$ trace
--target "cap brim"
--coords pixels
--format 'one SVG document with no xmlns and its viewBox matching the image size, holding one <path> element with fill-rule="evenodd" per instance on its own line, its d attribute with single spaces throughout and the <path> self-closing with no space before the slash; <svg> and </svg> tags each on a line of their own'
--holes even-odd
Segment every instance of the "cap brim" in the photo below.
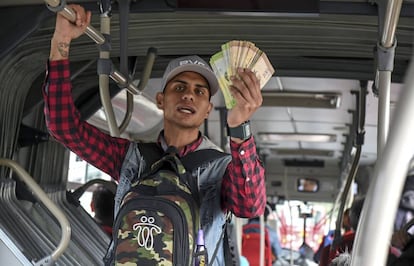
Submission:
<svg viewBox="0 0 414 266">
<path fill-rule="evenodd" d="M 164 82 L 162 89 L 164 89 L 166 85 L 172 78 L 181 73 L 189 71 L 190 72 L 194 72 L 198 73 L 204 77 L 207 81 L 208 82 L 211 96 L 216 95 L 214 94 L 218 91 L 219 85 L 218 81 L 214 73 L 204 67 L 193 64 L 189 65 L 182 65 L 175 68 L 171 71 L 165 79 Z"/>
</svg>

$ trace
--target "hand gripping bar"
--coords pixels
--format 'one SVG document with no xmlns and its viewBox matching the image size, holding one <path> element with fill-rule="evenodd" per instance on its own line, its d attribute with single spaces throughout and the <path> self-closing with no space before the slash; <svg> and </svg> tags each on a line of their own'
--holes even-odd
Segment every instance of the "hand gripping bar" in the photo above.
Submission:
<svg viewBox="0 0 414 266">
<path fill-rule="evenodd" d="M 55 12 L 59 12 L 66 18 L 73 23 L 76 19 L 76 14 L 71 8 L 66 5 L 65 0 L 45 0 L 45 2 L 48 6 L 49 9 Z M 115 69 L 112 69 L 110 76 L 120 87 L 124 87 L 132 94 L 136 95 L 141 93 L 135 85 L 126 78 L 124 77 L 122 73 Z M 99 44 L 103 44 L 105 41 L 105 37 L 97 30 L 91 25 L 88 25 L 85 31 L 86 35 L 88 35 L 95 43 Z"/>
</svg>

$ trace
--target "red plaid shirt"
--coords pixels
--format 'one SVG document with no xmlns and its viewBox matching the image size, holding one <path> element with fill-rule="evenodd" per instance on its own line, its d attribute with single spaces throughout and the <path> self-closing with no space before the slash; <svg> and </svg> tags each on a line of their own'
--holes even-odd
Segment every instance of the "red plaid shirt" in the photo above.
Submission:
<svg viewBox="0 0 414 266">
<path fill-rule="evenodd" d="M 80 114 L 74 105 L 71 90 L 69 59 L 59 61 L 49 61 L 48 66 L 47 77 L 43 92 L 45 105 L 44 111 L 48 128 L 53 137 L 86 161 L 118 180 L 122 164 L 130 143 L 128 139 L 112 137 L 95 127 L 80 119 Z M 257 155 L 255 143 L 253 137 L 241 144 L 230 142 L 232 160 L 228 165 L 222 181 L 222 204 L 223 208 L 230 210 L 238 217 L 251 217 L 263 214 L 266 200 L 264 169 Z M 195 150 L 201 142 L 200 136 L 195 142 L 188 145 L 179 154 L 184 155 Z"/>
</svg>

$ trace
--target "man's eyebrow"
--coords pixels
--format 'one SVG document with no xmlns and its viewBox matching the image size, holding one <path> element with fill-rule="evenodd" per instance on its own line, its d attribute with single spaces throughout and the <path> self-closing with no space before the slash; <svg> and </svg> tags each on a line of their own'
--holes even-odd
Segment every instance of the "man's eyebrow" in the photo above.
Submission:
<svg viewBox="0 0 414 266">
<path fill-rule="evenodd" d="M 171 82 L 176 83 L 188 84 L 189 83 L 183 80 L 177 79 L 172 79 Z"/>
<path fill-rule="evenodd" d="M 178 79 L 172 79 L 174 80 L 170 80 L 174 83 L 179 83 L 183 84 L 188 85 L 188 82 L 184 80 Z M 209 86 L 207 82 L 206 84 L 196 84 L 196 87 L 200 88 L 204 88 L 208 90 L 209 90 Z"/>
</svg>

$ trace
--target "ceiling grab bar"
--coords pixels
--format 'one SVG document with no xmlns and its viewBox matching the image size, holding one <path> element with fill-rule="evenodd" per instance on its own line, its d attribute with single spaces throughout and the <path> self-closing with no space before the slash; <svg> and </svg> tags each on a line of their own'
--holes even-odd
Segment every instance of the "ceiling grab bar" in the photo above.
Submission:
<svg viewBox="0 0 414 266">
<path fill-rule="evenodd" d="M 412 104 L 414 100 L 414 55 L 412 56 L 410 65 L 405 75 L 404 85 L 393 117 L 391 129 L 382 153 L 379 156 L 375 166 L 373 176 L 364 204 L 356 233 L 352 255 L 351 266 L 372 266 L 385 265 L 389 249 L 389 243 L 393 229 L 392 225 L 394 221 L 399 203 L 400 196 L 402 192 L 406 177 L 408 168 L 413 155 L 414 137 L 414 121 L 411 116 L 414 112 L 414 105 Z"/>
<path fill-rule="evenodd" d="M 153 47 L 149 47 L 151 48 L 148 48 L 146 57 L 145 61 L 146 61 L 138 86 L 138 91 L 142 92 L 146 86 L 151 75 L 152 70 L 155 60 L 157 52 L 157 49 Z M 123 132 L 126 128 L 127 127 L 132 115 L 133 107 L 133 100 L 132 95 L 128 90 L 127 92 L 127 106 L 126 115 L 124 119 L 119 127 L 120 132 Z M 136 73 L 134 69 L 132 73 Z M 128 115 L 129 117 L 126 116 Z"/>
<path fill-rule="evenodd" d="M 59 208 L 46 194 L 42 189 L 24 169 L 11 159 L 0 158 L 0 164 L 8 167 L 12 169 L 22 181 L 26 184 L 39 200 L 43 203 L 59 222 L 62 231 L 62 235 L 59 243 L 55 250 L 49 255 L 41 259 L 34 263 L 34 265 L 42 265 L 44 266 L 49 265 L 53 265 L 56 260 L 61 256 L 68 246 L 70 241 L 71 235 L 71 227 L 68 220 L 63 212 Z"/>
<path fill-rule="evenodd" d="M 74 11 L 66 5 L 65 0 L 44 0 L 50 10 L 54 12 L 59 12 L 66 18 L 73 23 L 76 17 Z M 120 87 L 124 87 L 130 92 L 135 95 L 138 95 L 142 93 L 138 89 L 128 78 L 123 75 L 117 70 L 112 67 L 110 76 Z M 86 28 L 85 34 L 89 36 L 96 44 L 102 45 L 106 41 L 104 36 L 91 25 Z"/>
<path fill-rule="evenodd" d="M 360 91 L 355 92 L 357 107 L 357 113 L 356 117 L 357 121 L 357 131 L 355 137 L 355 141 L 354 145 L 356 148 L 356 152 L 352 162 L 352 166 L 350 171 L 344 188 L 341 194 L 339 203 L 340 205 L 337 216 L 334 237 L 331 247 L 331 251 L 335 250 L 342 240 L 341 231 L 343 219 L 343 214 L 345 207 L 346 202 L 357 172 L 359 166 L 359 162 L 363 143 L 364 143 L 365 129 L 364 130 L 365 123 L 366 103 L 367 85 L 367 81 L 360 81 Z"/>
<path fill-rule="evenodd" d="M 109 89 L 109 78 L 112 67 L 112 63 L 110 60 L 111 40 L 110 35 L 111 8 L 111 4 L 110 0 L 100 0 L 100 18 L 101 32 L 105 38 L 105 42 L 99 45 L 99 53 L 98 66 L 97 70 L 99 77 L 99 89 L 101 101 L 103 106 L 107 121 L 110 135 L 116 137 L 120 137 L 120 132 L 117 123 L 111 100 Z"/>
<path fill-rule="evenodd" d="M 127 91 L 127 102 L 125 116 L 119 127 L 118 128 L 110 97 L 109 88 L 109 82 L 105 73 L 109 73 L 108 70 L 112 66 L 107 66 L 109 57 L 110 46 L 108 41 L 108 45 L 102 45 L 101 50 L 101 65 L 99 66 L 102 71 L 100 71 L 100 94 L 104 109 L 107 116 L 108 124 L 111 135 L 119 137 L 122 132 L 126 129 L 131 119 L 134 104 L 133 99 L 133 94 Z M 129 0 L 126 0 L 119 3 L 120 5 L 120 15 L 121 19 L 120 24 L 121 32 L 120 41 L 120 61 L 121 71 L 124 75 L 128 75 L 128 68 L 127 45 L 128 38 L 127 33 L 129 9 Z M 137 90 L 141 93 L 147 84 L 150 77 L 156 54 L 156 48 L 150 47 L 147 52 L 146 63 Z M 106 0 L 101 0 L 101 25 L 103 29 L 101 31 L 109 36 L 110 30 L 110 1 Z M 135 66 L 133 72 L 135 74 Z"/>
<path fill-rule="evenodd" d="M 129 9 L 130 0 L 118 0 L 119 7 L 120 27 L 120 69 L 122 74 L 126 75 L 130 75 L 130 79 L 133 81 L 136 70 L 136 64 L 138 60 L 136 59 L 134 66 L 130 74 L 129 74 L 128 63 L 128 45 L 127 47 L 128 39 L 128 26 L 130 7 Z M 150 77 L 153 65 L 155 60 L 156 54 L 156 48 L 150 47 L 147 51 L 146 64 L 142 73 L 141 78 L 138 85 L 138 91 L 142 92 L 147 84 Z M 133 95 L 127 90 L 127 103 L 126 112 L 124 118 L 119 127 L 119 132 L 122 133 L 127 127 L 131 119 L 134 105 L 133 99 Z"/>
<path fill-rule="evenodd" d="M 129 75 L 128 66 L 128 29 L 129 13 L 130 7 L 129 9 L 130 0 L 118 0 L 119 10 L 119 17 L 120 23 L 119 21 L 120 35 L 120 70 L 123 75 L 127 76 Z M 123 121 L 121 123 L 118 129 L 121 134 L 127 127 L 131 119 L 134 105 L 133 99 L 133 95 L 126 90 L 126 109 Z"/>
</svg>

